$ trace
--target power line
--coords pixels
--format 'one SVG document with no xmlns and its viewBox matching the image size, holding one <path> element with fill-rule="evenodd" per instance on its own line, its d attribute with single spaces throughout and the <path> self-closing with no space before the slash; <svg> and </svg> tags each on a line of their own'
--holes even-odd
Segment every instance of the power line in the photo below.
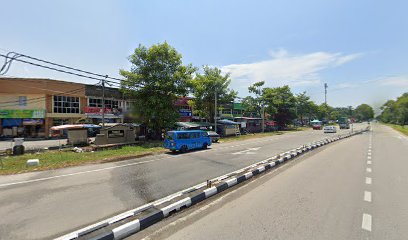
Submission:
<svg viewBox="0 0 408 240">
<path fill-rule="evenodd" d="M 13 57 L 14 58 L 7 56 L 9 55 L 0 54 L 0 56 L 4 57 L 7 59 L 11 59 L 8 63 L 6 59 L 6 61 L 8 65 L 6 68 L 4 64 L 3 67 L 8 69 L 9 69 L 11 62 L 12 61 L 16 61 L 32 65 L 60 72 L 77 76 L 96 80 L 101 81 L 103 80 L 110 83 L 115 83 L 119 84 L 120 83 L 111 80 L 107 80 L 105 79 L 88 76 L 81 74 L 75 73 L 73 72 L 60 69 L 43 65 L 40 64 L 27 61 Z M 107 76 L 106 74 L 105 78 Z"/>
<path fill-rule="evenodd" d="M 65 65 L 59 64 L 52 62 L 44 60 L 34 57 L 29 56 L 24 54 L 12 52 L 19 55 L 20 56 L 35 60 L 41 62 L 42 62 L 60 67 L 61 67 L 79 72 L 85 73 L 91 75 L 97 76 L 109 79 L 120 81 L 122 81 L 122 79 L 111 77 L 107 76 L 109 75 L 104 75 L 91 72 L 83 70 L 76 68 L 70 67 Z"/>
</svg>

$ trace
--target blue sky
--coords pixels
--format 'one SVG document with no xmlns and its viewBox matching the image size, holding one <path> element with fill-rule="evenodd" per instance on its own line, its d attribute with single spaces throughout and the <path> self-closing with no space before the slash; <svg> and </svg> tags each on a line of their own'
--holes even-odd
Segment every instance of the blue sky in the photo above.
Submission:
<svg viewBox="0 0 408 240">
<path fill-rule="evenodd" d="M 408 1 L 328 0 L 290 1 L 286 0 L 264 1 L 217 0 L 197 1 L 78 1 L 44 1 L 1 0 L 0 14 L 3 22 L 0 37 L 0 52 L 4 54 L 10 50 L 95 72 L 118 77 L 118 69 L 129 69 L 127 58 L 139 44 L 149 46 L 166 40 L 183 55 L 183 61 L 198 66 L 207 65 L 216 66 L 231 74 L 233 88 L 239 91 L 239 96 L 245 96 L 249 85 L 257 81 L 263 80 L 271 87 L 287 84 L 296 92 L 307 91 L 316 102 L 324 101 L 323 84 L 328 83 L 328 101 L 330 105 L 337 106 L 357 105 L 361 103 L 380 105 L 387 99 L 394 98 L 408 90 L 408 26 Z M 95 82 L 15 62 L 7 75 L 26 77 L 43 77 L 80 82 L 96 83 Z"/>
</svg>

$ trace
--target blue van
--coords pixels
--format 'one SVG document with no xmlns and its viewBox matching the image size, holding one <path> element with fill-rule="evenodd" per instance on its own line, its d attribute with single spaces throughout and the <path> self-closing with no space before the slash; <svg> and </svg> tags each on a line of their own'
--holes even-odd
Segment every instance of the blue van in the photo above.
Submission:
<svg viewBox="0 0 408 240">
<path fill-rule="evenodd" d="M 164 143 L 164 147 L 173 151 L 187 152 L 188 150 L 195 149 L 205 149 L 211 145 L 211 139 L 206 131 L 198 130 L 189 130 L 187 131 L 171 131 L 167 132 L 165 138 Z"/>
</svg>

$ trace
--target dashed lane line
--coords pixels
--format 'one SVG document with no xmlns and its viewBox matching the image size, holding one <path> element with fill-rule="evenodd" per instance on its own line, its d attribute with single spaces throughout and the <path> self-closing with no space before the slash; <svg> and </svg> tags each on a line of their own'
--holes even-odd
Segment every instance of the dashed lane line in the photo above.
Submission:
<svg viewBox="0 0 408 240">
<path fill-rule="evenodd" d="M 366 177 L 365 183 L 369 185 L 372 184 L 372 178 L 368 177 Z"/>
<path fill-rule="evenodd" d="M 364 213 L 363 215 L 362 224 L 362 229 L 369 231 L 373 230 L 372 229 L 372 216 L 369 214 Z"/>
<path fill-rule="evenodd" d="M 365 191 L 364 194 L 364 201 L 369 202 L 373 201 L 372 200 L 372 196 L 371 192 L 367 191 Z"/>
</svg>

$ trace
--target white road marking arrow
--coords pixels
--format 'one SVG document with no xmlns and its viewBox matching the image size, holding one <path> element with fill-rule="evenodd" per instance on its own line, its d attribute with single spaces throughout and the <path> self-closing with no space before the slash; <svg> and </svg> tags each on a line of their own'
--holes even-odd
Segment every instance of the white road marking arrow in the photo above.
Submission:
<svg viewBox="0 0 408 240">
<path fill-rule="evenodd" d="M 244 154 L 255 154 L 254 150 L 255 151 L 256 151 L 260 149 L 262 147 L 258 147 L 256 148 L 249 148 L 245 150 L 233 153 L 232 153 L 233 155 Z"/>
</svg>

